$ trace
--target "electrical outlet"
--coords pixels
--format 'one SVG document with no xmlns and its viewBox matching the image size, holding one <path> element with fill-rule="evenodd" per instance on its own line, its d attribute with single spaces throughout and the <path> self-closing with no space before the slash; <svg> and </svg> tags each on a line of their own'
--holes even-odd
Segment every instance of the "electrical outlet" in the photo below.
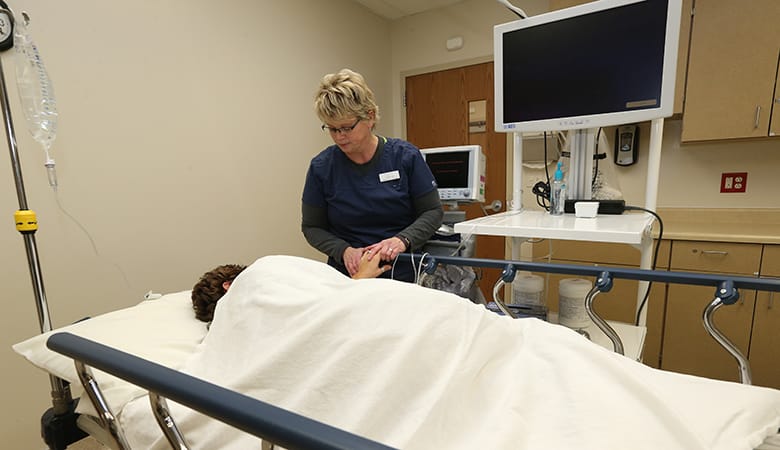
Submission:
<svg viewBox="0 0 780 450">
<path fill-rule="evenodd" d="M 720 193 L 742 193 L 746 192 L 747 180 L 748 172 L 739 172 L 737 173 L 722 173 L 720 187 Z"/>
</svg>

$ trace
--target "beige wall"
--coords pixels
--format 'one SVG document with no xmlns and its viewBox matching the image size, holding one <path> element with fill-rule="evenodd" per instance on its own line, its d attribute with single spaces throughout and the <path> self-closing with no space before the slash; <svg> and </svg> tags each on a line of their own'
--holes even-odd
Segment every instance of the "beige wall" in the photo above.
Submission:
<svg viewBox="0 0 780 450">
<path fill-rule="evenodd" d="M 307 161 L 328 142 L 311 110 L 311 96 L 321 75 L 347 66 L 365 73 L 385 113 L 379 132 L 403 137 L 402 76 L 492 59 L 492 26 L 516 17 L 493 0 L 468 0 L 448 8 L 388 23 L 347 0 L 228 1 L 219 3 L 191 0 L 152 2 L 18 0 L 10 3 L 16 11 L 27 10 L 33 19 L 32 29 L 55 87 L 60 117 L 55 150 L 61 187 L 55 196 L 46 184 L 42 151 L 28 135 L 13 84 L 13 57 L 3 54 L 30 208 L 37 211 L 41 228 L 36 237 L 54 326 L 136 303 L 146 291 L 167 292 L 188 289 L 202 272 L 219 263 L 233 262 L 249 263 L 261 255 L 280 253 L 321 258 L 305 242 L 299 232 L 299 199 Z M 37 419 L 49 403 L 48 378 L 12 352 L 9 346 L 39 332 L 23 240 L 12 226 L 11 216 L 18 206 L 9 159 L 0 157 L 0 174 L 5 173 L 0 202 L 8 217 L 0 242 L 5 311 L 0 320 L 0 361 L 5 371 L 1 395 L 8 406 L 0 419 L 0 435 L 8 448 L 36 448 L 41 446 Z M 679 146 L 679 124 L 667 123 L 658 206 L 777 206 L 778 177 L 774 176 L 780 157 L 777 142 Z M 620 185 L 630 202 L 642 202 L 645 157 L 638 165 L 618 171 Z M 716 194 L 720 171 L 749 171 L 749 194 L 728 196 Z M 547 10 L 547 0 L 515 1 L 531 15 Z M 464 48 L 451 53 L 445 49 L 446 38 L 464 36 Z"/>
<path fill-rule="evenodd" d="M 780 178 L 775 174 L 780 168 L 780 140 L 748 141 L 680 145 L 681 124 L 678 119 L 665 122 L 657 206 L 662 207 L 727 208 L 780 208 Z M 497 24 L 515 20 L 516 16 L 496 1 L 468 0 L 445 9 L 427 12 L 392 22 L 393 80 L 393 101 L 397 134 L 403 134 L 404 113 L 402 106 L 404 76 L 492 60 L 492 27 Z M 613 183 L 621 188 L 627 203 L 643 207 L 646 178 L 649 123 L 642 123 L 640 131 L 642 140 L 637 164 L 626 168 L 612 167 Z M 747 194 L 720 194 L 719 187 L 722 172 L 748 172 Z M 524 206 L 531 209 L 537 207 L 529 188 L 545 176 L 542 170 L 525 169 L 524 174 Z M 520 6 L 530 15 L 537 14 L 549 9 L 547 0 L 514 0 L 514 4 Z M 455 36 L 464 36 L 464 48 L 454 51 L 446 51 L 445 40 Z M 612 146 L 612 135 L 608 134 L 608 145 Z M 607 153 L 612 156 L 612 149 L 608 148 Z"/>
<path fill-rule="evenodd" d="M 55 148 L 60 187 L 56 196 L 46 183 L 42 149 L 31 139 L 15 92 L 13 54 L 7 51 L 2 58 L 9 87 L 29 207 L 37 212 L 41 228 L 36 237 L 54 326 L 137 303 L 147 291 L 168 292 L 189 289 L 203 272 L 218 264 L 230 262 L 250 263 L 264 254 L 288 254 L 322 258 L 305 243 L 299 231 L 301 190 L 309 159 L 328 143 L 310 106 L 320 76 L 347 66 L 363 73 L 374 88 L 380 104 L 390 104 L 390 24 L 349 0 L 226 1 L 178 0 L 160 2 L 16 0 L 8 3 L 18 12 L 26 10 L 32 18 L 30 33 L 38 44 L 55 89 L 60 119 Z M 0 317 L 0 361 L 4 378 L 0 395 L 7 406 L 0 415 L 0 436 L 6 448 L 42 448 L 38 422 L 41 413 L 50 406 L 48 378 L 10 350 L 11 345 L 40 332 L 23 241 L 14 228 L 12 216 L 18 204 L 8 155 L 0 158 L 0 202 L 6 218 L 0 237 L 4 312 Z M 393 115 L 388 113 L 379 131 L 393 129 Z"/>
</svg>

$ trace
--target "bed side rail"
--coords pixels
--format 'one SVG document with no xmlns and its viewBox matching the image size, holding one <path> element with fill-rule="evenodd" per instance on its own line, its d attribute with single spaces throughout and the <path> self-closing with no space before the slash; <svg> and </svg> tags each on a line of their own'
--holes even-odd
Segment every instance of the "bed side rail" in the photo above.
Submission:
<svg viewBox="0 0 780 450">
<path fill-rule="evenodd" d="M 502 275 L 494 287 L 494 300 L 502 311 L 510 317 L 514 317 L 497 295 L 497 290 L 505 284 L 511 283 L 515 273 L 520 270 L 535 272 L 574 275 L 596 278 L 596 283 L 586 298 L 586 309 L 593 322 L 612 340 L 616 352 L 622 353 L 622 343 L 614 331 L 592 308 L 593 297 L 599 292 L 607 292 L 611 287 L 613 278 L 618 278 L 643 281 L 706 286 L 715 287 L 714 299 L 704 308 L 702 319 L 704 328 L 713 339 L 735 358 L 739 366 L 740 379 L 743 384 L 752 384 L 752 376 L 748 360 L 732 342 L 714 325 L 713 316 L 716 310 L 725 305 L 734 304 L 739 298 L 738 289 L 751 289 L 761 291 L 780 292 L 780 279 L 756 278 L 733 275 L 623 268 L 604 266 L 590 266 L 498 260 L 449 256 L 429 256 L 404 253 L 399 258 L 409 259 L 420 267 L 420 271 L 429 274 L 434 272 L 438 264 L 502 269 Z"/>
<path fill-rule="evenodd" d="M 614 278 L 667 283 L 719 287 L 721 283 L 727 280 L 733 282 L 733 288 L 780 292 L 780 279 L 760 278 L 719 274 L 658 270 L 622 268 L 605 265 L 583 265 L 527 262 L 523 261 L 484 259 L 436 255 L 431 256 L 403 253 L 397 257 L 403 261 L 411 260 L 416 264 L 422 263 L 422 271 L 432 272 L 438 264 L 448 264 L 461 266 L 504 269 L 509 265 L 516 271 L 524 271 L 575 275 L 597 277 L 606 271 Z"/>
<path fill-rule="evenodd" d="M 85 364 L 128 381 L 158 395 L 174 401 L 205 414 L 241 430 L 289 449 L 370 449 L 383 450 L 392 448 L 382 444 L 316 421 L 250 397 L 98 343 L 69 333 L 55 333 L 47 341 L 47 346 L 52 350 Z"/>
</svg>

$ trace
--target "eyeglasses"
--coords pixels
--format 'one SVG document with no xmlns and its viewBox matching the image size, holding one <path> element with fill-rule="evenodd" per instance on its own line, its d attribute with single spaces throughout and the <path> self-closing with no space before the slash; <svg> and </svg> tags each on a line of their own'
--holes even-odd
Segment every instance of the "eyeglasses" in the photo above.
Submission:
<svg viewBox="0 0 780 450">
<path fill-rule="evenodd" d="M 356 122 L 353 125 L 339 128 L 335 128 L 324 124 L 321 127 L 321 129 L 335 135 L 339 133 L 347 134 L 353 130 L 359 123 L 362 119 L 358 118 Z"/>
</svg>

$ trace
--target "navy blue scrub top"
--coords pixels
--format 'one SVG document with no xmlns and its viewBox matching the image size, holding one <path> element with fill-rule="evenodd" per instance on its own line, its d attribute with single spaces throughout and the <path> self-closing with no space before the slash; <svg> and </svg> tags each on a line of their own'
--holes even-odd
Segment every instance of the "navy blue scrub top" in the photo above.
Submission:
<svg viewBox="0 0 780 450">
<path fill-rule="evenodd" d="M 302 199 L 305 204 L 316 207 L 326 208 L 330 232 L 349 243 L 353 247 L 364 247 L 396 235 L 417 219 L 412 201 L 438 187 L 433 176 L 418 148 L 401 139 L 379 137 L 380 143 L 373 159 L 364 165 L 357 164 L 348 159 L 336 145 L 330 146 L 312 159 L 306 178 Z M 340 268 L 342 261 L 338 261 L 336 267 Z"/>
</svg>

